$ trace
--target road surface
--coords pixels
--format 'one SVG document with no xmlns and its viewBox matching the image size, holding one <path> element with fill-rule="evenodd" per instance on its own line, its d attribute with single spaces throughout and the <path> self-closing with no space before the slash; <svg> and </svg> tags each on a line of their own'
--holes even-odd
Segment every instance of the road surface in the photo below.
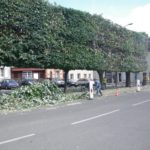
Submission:
<svg viewBox="0 0 150 150">
<path fill-rule="evenodd" d="M 126 94 L 118 96 L 114 96 L 102 97 L 98 99 L 94 100 L 90 100 L 72 103 L 59 106 L 50 107 L 44 108 L 37 110 L 28 111 L 24 112 L 18 112 L 5 115 L 0 115 L 0 150 L 150 150 L 150 91 L 141 91 L 143 92 Z"/>
</svg>

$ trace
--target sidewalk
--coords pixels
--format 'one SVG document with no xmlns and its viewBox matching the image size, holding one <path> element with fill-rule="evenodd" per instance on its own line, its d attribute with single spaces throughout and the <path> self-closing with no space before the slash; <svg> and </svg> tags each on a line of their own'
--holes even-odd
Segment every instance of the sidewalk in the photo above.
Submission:
<svg viewBox="0 0 150 150">
<path fill-rule="evenodd" d="M 119 95 L 117 96 L 127 93 L 136 93 L 137 91 L 137 87 L 120 87 L 122 88 L 119 88 L 115 89 L 117 88 L 112 89 L 108 89 L 102 90 L 103 96 L 115 96 Z M 149 90 L 150 92 L 150 85 L 146 85 L 148 86 L 141 86 L 141 91 L 145 90 Z M 99 97 L 97 96 L 94 94 L 95 97 Z"/>
</svg>

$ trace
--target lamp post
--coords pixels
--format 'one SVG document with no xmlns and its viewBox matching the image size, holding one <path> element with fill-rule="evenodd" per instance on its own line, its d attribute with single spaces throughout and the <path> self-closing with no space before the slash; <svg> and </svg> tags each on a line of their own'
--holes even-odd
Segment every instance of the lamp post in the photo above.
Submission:
<svg viewBox="0 0 150 150">
<path fill-rule="evenodd" d="M 130 76 L 130 72 L 126 72 L 126 85 L 127 87 L 130 86 Z M 116 70 L 114 77 L 115 75 L 115 81 L 114 81 L 116 89 L 117 89 L 118 81 L 118 72 Z M 129 23 L 125 25 L 122 27 L 125 28 L 128 26 L 133 25 L 133 23 Z M 129 83 L 127 82 L 128 80 L 129 82 Z M 122 40 L 122 42 L 123 42 L 123 41 Z"/>
<path fill-rule="evenodd" d="M 128 26 L 133 25 L 133 23 L 129 23 L 123 26 L 126 28 Z"/>
<path fill-rule="evenodd" d="M 130 71 L 129 71 L 127 72 L 126 73 L 126 87 L 130 87 L 131 85 L 130 75 Z M 124 28 L 126 28 L 128 26 L 133 25 L 133 23 L 129 23 L 125 25 Z"/>
</svg>

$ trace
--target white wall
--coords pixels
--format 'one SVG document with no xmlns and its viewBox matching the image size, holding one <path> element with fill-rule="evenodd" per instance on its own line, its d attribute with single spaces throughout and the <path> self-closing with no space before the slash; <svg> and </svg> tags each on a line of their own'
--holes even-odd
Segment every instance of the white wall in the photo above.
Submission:
<svg viewBox="0 0 150 150">
<path fill-rule="evenodd" d="M 11 68 L 9 67 L 4 67 L 0 66 L 0 81 L 4 79 L 11 79 Z M 4 74 L 2 76 L 2 71 L 4 71 Z"/>
<path fill-rule="evenodd" d="M 64 79 L 64 71 L 60 69 L 47 69 L 46 68 L 45 73 L 46 78 L 51 78 L 51 79 L 55 78 Z"/>
<path fill-rule="evenodd" d="M 89 79 L 93 79 L 93 71 L 85 70 L 70 70 L 68 74 L 68 79 L 78 80 L 79 78 L 78 79 L 79 75 L 80 73 L 80 79 L 84 78 Z"/>
</svg>

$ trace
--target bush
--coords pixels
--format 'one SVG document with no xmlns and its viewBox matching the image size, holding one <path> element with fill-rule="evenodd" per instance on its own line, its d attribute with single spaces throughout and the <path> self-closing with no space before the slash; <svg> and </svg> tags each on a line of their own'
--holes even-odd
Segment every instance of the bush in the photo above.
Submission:
<svg viewBox="0 0 150 150">
<path fill-rule="evenodd" d="M 21 87 L 12 92 L 9 96 L 5 94 L 0 97 L 0 110 L 20 110 L 27 109 L 35 107 L 43 106 L 52 104 L 51 105 L 63 102 L 70 101 L 83 98 L 86 97 L 86 93 L 76 94 L 71 94 L 65 95 L 60 88 L 59 88 L 54 84 L 49 81 L 44 81 L 40 83 L 36 83 L 32 85 L 28 86 Z"/>
</svg>

